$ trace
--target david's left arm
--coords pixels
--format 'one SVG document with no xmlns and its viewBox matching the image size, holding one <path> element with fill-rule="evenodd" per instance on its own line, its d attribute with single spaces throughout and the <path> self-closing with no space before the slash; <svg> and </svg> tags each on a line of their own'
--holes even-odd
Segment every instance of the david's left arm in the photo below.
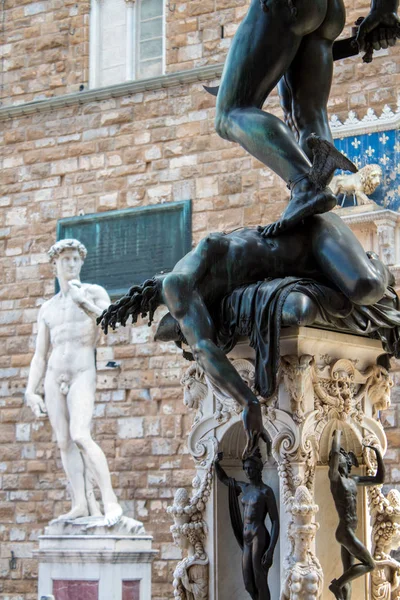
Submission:
<svg viewBox="0 0 400 600">
<path fill-rule="evenodd" d="M 80 288 L 76 282 L 70 282 L 70 291 L 73 299 L 90 317 L 95 318 L 99 317 L 103 312 L 111 303 L 110 297 L 104 288 L 94 284 L 87 287 L 80 286 Z"/>
</svg>

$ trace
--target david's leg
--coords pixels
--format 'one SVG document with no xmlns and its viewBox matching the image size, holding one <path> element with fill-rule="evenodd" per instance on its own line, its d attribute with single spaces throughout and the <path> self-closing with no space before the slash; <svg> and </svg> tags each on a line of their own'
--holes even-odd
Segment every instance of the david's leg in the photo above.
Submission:
<svg viewBox="0 0 400 600">
<path fill-rule="evenodd" d="M 69 431 L 69 417 L 65 395 L 61 394 L 58 383 L 48 374 L 45 381 L 45 397 L 51 400 L 46 404 L 50 421 L 56 437 L 58 445 L 60 449 L 62 463 L 69 483 L 71 487 L 72 503 L 71 511 L 59 517 L 60 520 L 70 520 L 81 517 L 87 516 L 89 512 L 85 491 L 85 471 L 82 456 L 78 448 L 71 438 Z"/>
<path fill-rule="evenodd" d="M 90 371 L 82 372 L 72 383 L 68 396 L 68 405 L 70 416 L 70 429 L 71 437 L 83 454 L 85 463 L 89 467 L 95 478 L 101 493 L 107 525 L 116 524 L 122 515 L 122 511 L 112 487 L 111 478 L 106 457 L 101 449 L 92 439 L 90 428 L 93 413 L 95 393 L 95 372 Z"/>
</svg>

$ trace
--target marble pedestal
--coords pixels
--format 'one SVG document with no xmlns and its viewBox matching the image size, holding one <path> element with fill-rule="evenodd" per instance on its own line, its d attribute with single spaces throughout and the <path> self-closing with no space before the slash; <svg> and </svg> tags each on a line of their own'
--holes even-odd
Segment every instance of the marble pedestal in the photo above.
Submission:
<svg viewBox="0 0 400 600">
<path fill-rule="evenodd" d="M 39 537 L 39 549 L 37 555 L 39 562 L 39 600 L 44 596 L 54 596 L 55 600 L 151 600 L 151 564 L 156 552 L 152 548 L 152 537 L 146 534 L 136 535 L 128 535 L 102 527 L 96 527 L 86 531 L 84 527 L 54 523 L 47 527 L 44 535 Z"/>
<path fill-rule="evenodd" d="M 378 357 L 384 353 L 380 342 L 368 338 L 313 328 L 282 329 L 279 383 L 276 395 L 267 401 L 261 398 L 264 423 L 271 437 L 273 445 L 272 456 L 265 462 L 263 480 L 273 488 L 279 505 L 281 532 L 269 577 L 271 596 L 274 600 L 313 600 L 334 598 L 328 588 L 332 579 L 342 574 L 340 547 L 335 539 L 338 517 L 331 497 L 327 463 L 334 429 L 342 429 L 342 447 L 354 452 L 360 463 L 359 472 L 373 472 L 370 453 L 364 448 L 363 443 L 376 444 L 384 455 L 386 448 L 386 436 L 379 420 L 379 411 L 389 406 L 391 381 L 386 370 L 377 363 Z M 203 545 L 208 567 L 208 591 L 197 598 L 216 600 L 248 600 L 241 573 L 241 552 L 232 532 L 229 515 L 227 488 L 214 478 L 213 459 L 217 451 L 224 451 L 223 467 L 230 476 L 245 481 L 241 459 L 245 443 L 240 406 L 211 385 L 197 368 L 192 366 L 183 379 L 185 404 L 197 411 L 188 441 L 188 448 L 194 459 L 197 473 L 197 489 L 207 478 L 213 482 L 208 492 L 198 501 L 198 494 L 187 506 L 197 506 L 196 521 L 204 520 L 203 532 L 209 531 Z M 378 485 L 372 492 L 360 487 L 358 493 L 359 538 L 372 551 L 369 507 L 371 503 L 371 493 L 384 498 Z M 228 356 L 250 388 L 254 383 L 254 351 L 244 341 Z M 307 538 L 307 564 L 296 563 L 295 545 L 305 521 L 309 524 L 311 533 Z M 353 599 L 362 600 L 378 597 L 371 588 L 371 577 L 362 577 L 353 583 Z M 185 589 L 185 557 L 174 583 L 180 582 L 181 590 Z M 291 586 L 296 577 L 302 581 L 313 580 L 313 586 L 298 590 Z M 295 510 L 300 504 L 303 508 L 302 522 Z M 177 508 L 168 510 L 177 515 Z"/>
</svg>

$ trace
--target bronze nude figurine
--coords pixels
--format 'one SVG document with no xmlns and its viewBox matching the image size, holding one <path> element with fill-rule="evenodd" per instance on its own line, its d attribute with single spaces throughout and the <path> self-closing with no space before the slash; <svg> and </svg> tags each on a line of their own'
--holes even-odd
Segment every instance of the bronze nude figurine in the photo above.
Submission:
<svg viewBox="0 0 400 600">
<path fill-rule="evenodd" d="M 243 552 L 242 565 L 244 585 L 252 600 L 271 600 L 268 584 L 268 573 L 273 561 L 273 556 L 279 533 L 279 520 L 278 511 L 274 494 L 271 488 L 262 481 L 263 464 L 260 451 L 258 446 L 254 453 L 246 458 L 243 462 L 243 468 L 249 480 L 249 483 L 238 481 L 228 476 L 220 464 L 223 457 L 223 452 L 218 453 L 215 462 L 215 468 L 218 479 L 225 485 L 229 486 L 229 505 L 231 521 L 235 536 Z M 269 515 L 272 526 L 270 535 L 265 525 L 266 516 Z M 242 518 L 237 498 L 240 494 L 243 508 L 243 518 Z"/>
<path fill-rule="evenodd" d="M 377 462 L 377 473 L 373 476 L 359 476 L 351 475 L 352 466 L 358 466 L 358 460 L 352 452 L 347 452 L 340 447 L 341 431 L 337 429 L 333 435 L 333 441 L 329 461 L 329 475 L 331 491 L 339 517 L 339 523 L 336 533 L 336 538 L 341 546 L 341 554 L 344 572 L 339 578 L 332 581 L 329 587 L 337 600 L 351 600 L 351 581 L 372 571 L 375 567 L 375 563 L 369 551 L 356 536 L 355 532 L 357 527 L 357 485 L 370 486 L 384 484 L 385 470 L 382 457 L 378 449 L 373 446 L 367 446 L 375 451 Z"/>
</svg>

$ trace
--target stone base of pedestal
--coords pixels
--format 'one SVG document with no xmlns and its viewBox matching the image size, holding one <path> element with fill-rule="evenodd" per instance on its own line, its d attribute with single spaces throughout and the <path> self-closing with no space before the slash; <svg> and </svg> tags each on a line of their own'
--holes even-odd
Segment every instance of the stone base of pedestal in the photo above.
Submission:
<svg viewBox="0 0 400 600">
<path fill-rule="evenodd" d="M 103 527 L 95 527 L 88 530 L 84 527 L 55 523 L 46 528 L 44 535 L 39 538 L 39 549 L 37 555 L 39 562 L 39 598 L 53 595 L 56 600 L 151 600 L 151 564 L 156 553 L 152 548 L 152 537 L 145 534 L 124 535 L 117 531 Z"/>
<path fill-rule="evenodd" d="M 389 406 L 391 381 L 387 372 L 377 361 L 384 352 L 380 341 L 358 336 L 312 328 L 282 329 L 280 344 L 280 364 L 277 393 L 268 399 L 260 398 L 265 426 L 272 440 L 272 455 L 267 461 L 265 445 L 261 444 L 264 462 L 263 481 L 273 489 L 278 504 L 280 523 L 280 534 L 268 580 L 272 599 L 277 600 L 328 600 L 334 597 L 329 590 L 330 582 L 342 574 L 341 547 L 334 537 L 339 521 L 330 489 L 328 465 L 334 430 L 341 430 L 341 445 L 346 452 L 353 452 L 361 466 L 351 472 L 358 475 L 374 471 L 366 445 L 375 445 L 383 455 L 386 449 L 386 437 L 379 418 L 380 411 Z M 188 449 L 194 458 L 198 478 L 203 484 L 213 478 L 213 462 L 216 452 L 223 452 L 222 466 L 230 477 L 244 481 L 242 454 L 246 441 L 241 418 L 241 407 L 210 383 L 199 369 L 190 368 L 183 379 L 186 405 L 198 408 L 188 440 Z M 188 504 L 188 515 L 196 507 L 195 524 L 201 520 L 203 530 L 209 533 L 202 542 L 203 555 L 207 560 L 209 593 L 201 596 L 205 600 L 244 600 L 249 597 L 245 589 L 241 570 L 242 554 L 230 525 L 228 489 L 214 478 L 212 487 L 199 497 L 197 490 Z M 370 522 L 370 508 L 374 511 L 372 522 L 375 542 L 382 535 L 378 525 L 384 519 L 390 521 L 400 498 L 383 496 L 379 486 L 373 486 L 367 494 L 365 488 L 358 489 L 358 522 L 357 537 L 369 550 L 373 550 Z M 248 386 L 253 387 L 255 380 L 255 354 L 247 343 L 239 343 L 228 357 Z M 352 582 L 353 600 L 383 599 L 371 578 L 363 576 Z M 186 589 L 185 565 L 183 560 L 182 573 L 175 577 L 174 585 Z M 384 574 L 385 590 L 391 588 L 390 577 Z M 180 521 L 176 519 L 175 530 L 179 529 Z M 392 548 L 390 539 L 385 547 Z"/>
</svg>

